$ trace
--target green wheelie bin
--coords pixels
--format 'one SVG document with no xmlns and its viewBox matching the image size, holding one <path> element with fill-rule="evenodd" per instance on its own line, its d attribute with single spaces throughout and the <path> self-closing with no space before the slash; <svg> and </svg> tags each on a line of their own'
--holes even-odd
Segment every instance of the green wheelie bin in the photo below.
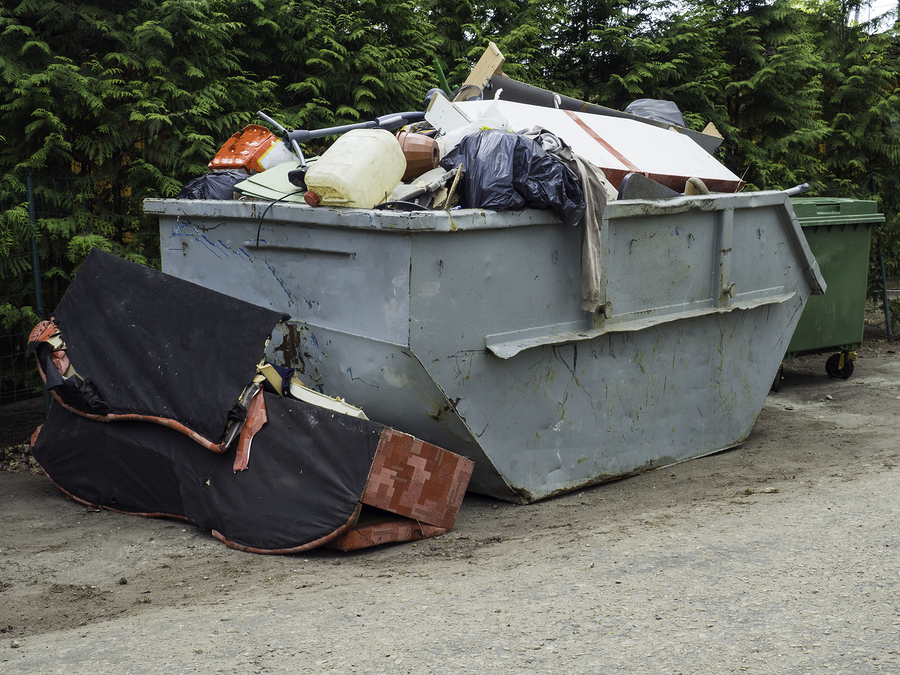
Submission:
<svg viewBox="0 0 900 675">
<path fill-rule="evenodd" d="M 819 197 L 793 197 L 791 204 L 827 284 L 827 292 L 823 295 L 810 297 L 786 351 L 785 359 L 808 354 L 833 353 L 824 364 L 829 377 L 847 379 L 852 375 L 855 351 L 861 344 L 863 335 L 869 253 L 872 227 L 885 221 L 884 214 L 878 213 L 876 201 Z M 773 385 L 774 391 L 780 389 L 782 373 L 780 369 Z"/>
</svg>

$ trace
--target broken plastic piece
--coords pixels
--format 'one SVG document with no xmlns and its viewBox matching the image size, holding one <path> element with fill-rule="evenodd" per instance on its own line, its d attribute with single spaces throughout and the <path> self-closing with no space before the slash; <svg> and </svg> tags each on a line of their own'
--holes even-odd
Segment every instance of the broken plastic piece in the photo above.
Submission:
<svg viewBox="0 0 900 675">
<path fill-rule="evenodd" d="M 361 409 L 347 403 L 342 399 L 330 397 L 320 393 L 305 386 L 295 377 L 290 380 L 289 390 L 290 396 L 294 398 L 305 402 L 314 405 L 358 419 L 366 420 L 368 418 Z"/>
<path fill-rule="evenodd" d="M 242 169 L 247 173 L 261 172 L 271 167 L 294 159 L 293 155 L 281 141 L 271 131 L 259 125 L 248 125 L 240 132 L 233 134 L 216 154 L 208 166 L 212 170 Z"/>
</svg>

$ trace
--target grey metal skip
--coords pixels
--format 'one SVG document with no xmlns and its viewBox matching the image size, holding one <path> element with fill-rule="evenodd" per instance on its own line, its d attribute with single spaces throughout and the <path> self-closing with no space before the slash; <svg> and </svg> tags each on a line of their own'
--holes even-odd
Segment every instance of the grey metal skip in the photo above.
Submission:
<svg viewBox="0 0 900 675">
<path fill-rule="evenodd" d="M 476 460 L 470 490 L 522 503 L 733 447 L 746 439 L 758 415 L 808 296 L 826 288 L 785 192 L 765 192 L 676 198 L 663 201 L 615 201 L 608 204 L 602 229 L 602 310 L 594 315 L 580 309 L 580 227 L 565 227 L 548 211 L 494 212 L 475 210 L 412 213 L 312 207 L 294 203 L 146 200 L 145 212 L 159 216 L 163 271 L 231 295 L 291 314 L 291 321 L 269 347 L 273 361 L 295 367 L 306 384 L 363 408 L 369 417 Z"/>
</svg>

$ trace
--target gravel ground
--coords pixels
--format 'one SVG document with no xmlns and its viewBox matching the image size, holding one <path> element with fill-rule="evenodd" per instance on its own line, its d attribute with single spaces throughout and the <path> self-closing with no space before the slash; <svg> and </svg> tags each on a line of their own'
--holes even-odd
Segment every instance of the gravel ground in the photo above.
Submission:
<svg viewBox="0 0 900 675">
<path fill-rule="evenodd" d="M 787 361 L 783 390 L 771 394 L 749 440 L 739 448 L 523 507 L 469 494 L 454 531 L 436 539 L 344 554 L 325 550 L 298 556 L 259 556 L 229 550 L 192 525 L 91 510 L 63 497 L 44 476 L 27 471 L 27 458 L 9 456 L 0 485 L 0 672 L 19 673 L 422 673 L 900 673 L 900 446 L 900 359 L 883 339 L 872 338 L 863 346 L 851 380 L 830 380 L 824 373 L 825 355 Z"/>
</svg>

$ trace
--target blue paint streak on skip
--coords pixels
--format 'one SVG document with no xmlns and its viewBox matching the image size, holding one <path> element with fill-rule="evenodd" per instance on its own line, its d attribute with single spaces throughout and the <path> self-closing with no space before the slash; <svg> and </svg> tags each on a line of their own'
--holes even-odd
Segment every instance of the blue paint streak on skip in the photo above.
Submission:
<svg viewBox="0 0 900 675">
<path fill-rule="evenodd" d="M 290 292 L 276 272 L 273 266 L 267 262 L 265 264 L 278 282 L 287 296 L 289 301 L 289 306 L 295 303 L 294 302 Z"/>
<path fill-rule="evenodd" d="M 352 369 L 351 367 L 348 367 L 345 372 L 346 372 L 350 375 L 351 381 L 359 381 L 366 385 L 375 388 L 376 390 L 380 388 L 376 384 L 372 384 L 365 381 L 360 378 L 353 376 Z"/>
<path fill-rule="evenodd" d="M 239 248 L 234 251 L 235 254 L 245 256 L 248 261 L 252 261 L 252 259 L 250 255 L 243 248 Z"/>
<path fill-rule="evenodd" d="M 209 250 L 215 254 L 217 258 L 222 258 L 218 249 L 216 245 L 205 236 L 200 234 L 196 239 L 207 246 L 208 250 Z"/>
<path fill-rule="evenodd" d="M 675 234 L 676 236 L 680 236 L 680 234 L 678 226 L 675 226 Z"/>
<path fill-rule="evenodd" d="M 312 333 L 310 333 L 310 338 L 311 342 L 314 347 L 318 348 L 318 342 L 316 336 Z"/>
</svg>

